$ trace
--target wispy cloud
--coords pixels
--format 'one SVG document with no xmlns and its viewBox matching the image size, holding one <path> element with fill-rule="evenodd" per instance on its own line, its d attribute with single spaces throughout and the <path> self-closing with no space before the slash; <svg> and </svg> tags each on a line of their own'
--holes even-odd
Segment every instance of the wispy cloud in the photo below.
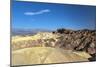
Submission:
<svg viewBox="0 0 100 67">
<path fill-rule="evenodd" d="M 24 15 L 29 15 L 30 16 L 37 15 L 50 12 L 50 10 L 48 9 L 43 9 L 45 10 L 41 10 L 36 12 L 25 12 Z"/>
</svg>

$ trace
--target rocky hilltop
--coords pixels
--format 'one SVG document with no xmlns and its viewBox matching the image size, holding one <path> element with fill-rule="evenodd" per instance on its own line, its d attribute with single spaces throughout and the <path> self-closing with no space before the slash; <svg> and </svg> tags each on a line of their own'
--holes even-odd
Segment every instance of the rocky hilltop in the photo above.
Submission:
<svg viewBox="0 0 100 67">
<path fill-rule="evenodd" d="M 67 49 L 71 49 L 77 51 L 84 51 L 88 53 L 93 57 L 88 60 L 94 61 L 92 60 L 96 60 L 96 30 L 90 30 L 86 29 L 74 31 L 73 30 L 59 29 L 58 30 L 53 32 L 54 34 L 59 33 L 60 33 L 61 36 L 59 41 L 61 41 L 60 47 Z"/>
<path fill-rule="evenodd" d="M 80 51 L 84 51 L 91 55 L 93 57 L 88 59 L 91 61 L 95 61 L 97 59 L 95 58 L 96 52 L 96 31 L 94 30 L 86 30 L 88 29 L 74 31 L 74 30 L 58 29 L 57 31 L 49 32 L 40 32 L 33 36 L 24 36 L 26 37 L 21 36 L 23 37 L 19 36 L 21 37 L 16 36 L 12 37 L 12 49 L 15 50 L 21 49 L 24 48 L 35 47 L 39 46 L 43 47 L 47 47 L 60 48 L 65 50 Z"/>
</svg>

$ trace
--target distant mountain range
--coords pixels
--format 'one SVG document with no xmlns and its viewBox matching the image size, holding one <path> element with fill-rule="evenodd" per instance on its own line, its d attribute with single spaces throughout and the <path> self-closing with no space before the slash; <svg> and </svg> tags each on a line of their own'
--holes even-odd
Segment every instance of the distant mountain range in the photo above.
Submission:
<svg viewBox="0 0 100 67">
<path fill-rule="evenodd" d="M 13 36 L 20 35 L 22 36 L 27 35 L 33 35 L 39 32 L 51 32 L 55 31 L 53 30 L 42 29 L 19 29 L 13 28 L 11 31 L 11 35 Z M 56 31 L 60 32 L 63 31 L 64 33 L 64 30 L 69 31 L 96 31 L 94 30 L 85 29 L 77 30 L 65 29 L 61 28 L 63 29 L 59 29 L 55 30 Z"/>
<path fill-rule="evenodd" d="M 52 32 L 50 30 L 40 29 L 12 29 L 11 34 L 12 36 L 19 35 L 24 35 L 22 36 L 27 35 L 33 35 L 39 32 Z"/>
</svg>

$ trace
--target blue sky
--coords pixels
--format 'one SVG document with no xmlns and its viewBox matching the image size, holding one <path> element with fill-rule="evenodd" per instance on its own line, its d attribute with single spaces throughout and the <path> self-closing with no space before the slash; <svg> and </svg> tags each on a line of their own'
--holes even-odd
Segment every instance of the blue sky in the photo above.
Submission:
<svg viewBox="0 0 100 67">
<path fill-rule="evenodd" d="M 30 29 L 43 29 L 54 30 L 59 28 L 74 29 L 95 29 L 96 17 L 96 7 L 94 6 L 89 6 L 83 5 L 85 6 L 79 5 L 75 5 L 55 4 L 34 2 L 19 2 L 13 1 L 12 8 L 12 28 Z"/>
</svg>

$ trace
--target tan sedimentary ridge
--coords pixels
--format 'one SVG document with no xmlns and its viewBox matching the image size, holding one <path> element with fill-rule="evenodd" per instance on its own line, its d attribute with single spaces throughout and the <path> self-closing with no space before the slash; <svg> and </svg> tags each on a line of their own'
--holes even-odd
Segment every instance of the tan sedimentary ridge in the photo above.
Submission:
<svg viewBox="0 0 100 67">
<path fill-rule="evenodd" d="M 53 32 L 40 32 L 35 35 L 31 36 L 16 36 L 12 37 L 12 50 L 13 60 L 12 64 L 15 65 L 19 65 L 24 64 L 22 65 L 33 64 L 43 64 L 54 63 L 69 62 L 86 61 L 90 61 L 87 59 L 92 58 L 91 60 L 95 60 L 96 50 L 96 32 L 93 30 L 81 30 L 77 31 L 61 29 Z M 38 51 L 40 51 L 40 52 L 44 51 L 44 54 L 42 53 L 43 56 L 49 55 L 50 53 L 45 54 L 45 51 L 51 51 L 51 54 L 53 50 L 54 50 L 53 55 L 51 55 L 49 56 L 51 57 L 46 60 L 44 60 L 40 61 L 41 58 L 37 60 L 31 60 L 32 58 L 35 59 L 35 58 L 39 58 Z M 70 59 L 64 60 L 66 57 L 61 55 L 61 56 L 60 58 L 60 54 L 68 55 L 67 56 L 67 58 L 72 58 Z M 18 58 L 19 57 L 23 59 L 20 59 L 20 62 Z M 58 57 L 55 55 L 54 54 L 57 54 L 58 56 Z M 36 56 L 33 56 L 34 55 L 36 54 Z M 28 57 L 30 56 L 33 55 L 31 56 L 33 57 Z M 27 59 L 26 58 L 27 55 Z M 26 53 L 27 51 L 27 54 Z M 61 60 L 63 61 L 60 61 Z"/>
<path fill-rule="evenodd" d="M 61 32 L 57 31 L 56 33 L 44 32 L 37 33 L 36 35 L 32 36 L 21 37 L 17 36 L 12 38 L 12 48 L 13 50 L 20 49 L 28 47 L 40 46 L 51 47 L 57 47 L 65 49 L 77 50 L 82 51 L 86 51 L 90 54 L 94 54 L 95 53 L 96 43 L 95 32 L 93 31 L 86 31 L 88 30 L 84 31 L 85 30 L 81 31 L 72 31 L 68 30 L 68 31 Z"/>
</svg>

